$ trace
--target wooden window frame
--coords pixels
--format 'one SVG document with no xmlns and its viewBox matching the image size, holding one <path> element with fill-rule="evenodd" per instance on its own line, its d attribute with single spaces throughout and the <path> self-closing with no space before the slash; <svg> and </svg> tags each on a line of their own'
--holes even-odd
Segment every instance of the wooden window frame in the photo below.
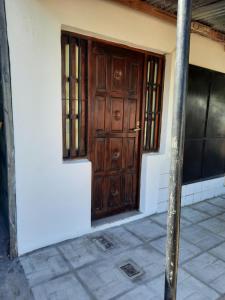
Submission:
<svg viewBox="0 0 225 300">
<path fill-rule="evenodd" d="M 63 38 L 65 38 L 81 40 L 86 43 L 86 54 L 85 69 L 86 69 L 84 86 L 85 84 L 85 113 L 82 117 L 85 121 L 85 133 L 83 141 L 85 152 L 83 155 L 80 155 L 74 151 L 68 154 L 68 152 L 65 146 L 66 145 L 65 138 L 65 108 L 62 103 L 63 142 L 63 159 L 75 159 L 86 158 L 90 159 L 91 147 L 91 129 L 90 127 L 92 122 L 90 112 L 91 105 L 90 100 L 91 82 L 89 82 L 88 77 L 91 81 L 91 76 L 87 75 L 91 67 L 90 59 L 88 53 L 91 43 L 95 41 L 114 46 L 130 50 L 139 53 L 143 53 L 145 57 L 144 70 L 143 92 L 142 107 L 142 125 L 143 129 L 142 132 L 141 145 L 140 145 L 142 153 L 146 153 L 157 152 L 160 150 L 161 130 L 163 103 L 164 82 L 165 70 L 165 56 L 161 54 L 154 53 L 149 51 L 114 42 L 101 39 L 77 33 L 70 32 L 66 31 L 62 31 L 61 34 L 62 56 L 62 99 L 65 99 L 65 78 L 63 78 L 63 74 L 65 74 L 65 70 L 63 67 L 64 63 L 63 46 Z M 161 86 L 157 96 L 160 104 L 160 111 L 157 112 L 157 134 L 155 138 L 155 142 L 154 147 L 149 149 L 145 149 L 144 144 L 145 118 L 146 99 L 146 95 L 148 87 L 147 78 L 147 69 L 148 59 L 151 58 L 157 59 L 162 63 L 161 74 Z"/>
<path fill-rule="evenodd" d="M 164 82 L 165 74 L 165 57 L 150 53 L 145 55 L 145 68 L 144 72 L 145 74 L 144 93 L 143 97 L 144 101 L 143 116 L 143 153 L 159 152 L 160 148 L 162 119 L 163 105 Z M 157 70 L 155 69 L 157 64 Z"/>
<path fill-rule="evenodd" d="M 63 159 L 70 159 L 83 158 L 87 156 L 87 105 L 88 101 L 87 84 L 87 41 L 78 37 L 63 33 L 62 32 L 61 39 L 62 74 L 62 120 L 63 142 Z M 66 66 L 66 51 L 68 51 L 68 66 Z M 66 50 L 66 46 L 68 46 L 68 50 Z"/>
</svg>

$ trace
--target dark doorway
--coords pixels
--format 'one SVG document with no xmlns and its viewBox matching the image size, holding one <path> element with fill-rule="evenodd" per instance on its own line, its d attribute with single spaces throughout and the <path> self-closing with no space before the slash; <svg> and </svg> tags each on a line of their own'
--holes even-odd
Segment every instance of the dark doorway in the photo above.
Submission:
<svg viewBox="0 0 225 300">
<path fill-rule="evenodd" d="M 225 169 L 225 74 L 217 72 L 191 65 L 189 69 L 189 81 L 187 102 L 186 109 L 186 130 L 184 156 L 184 163 L 183 182 L 186 183 L 194 182 L 224 175 Z"/>
<path fill-rule="evenodd" d="M 92 145 L 91 158 L 93 171 L 92 186 L 92 219 L 96 219 L 131 210 L 138 208 L 139 186 L 140 152 L 141 133 L 140 129 L 141 125 L 141 106 L 143 78 L 144 55 L 132 51 L 94 42 L 91 51 L 91 108 L 91 120 L 92 124 L 91 145 Z"/>
</svg>

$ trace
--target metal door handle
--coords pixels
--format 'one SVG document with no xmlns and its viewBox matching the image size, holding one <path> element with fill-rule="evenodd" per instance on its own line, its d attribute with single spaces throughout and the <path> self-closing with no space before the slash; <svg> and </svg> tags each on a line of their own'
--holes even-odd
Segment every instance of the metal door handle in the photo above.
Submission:
<svg viewBox="0 0 225 300">
<path fill-rule="evenodd" d="M 120 152 L 118 151 L 117 151 L 113 153 L 112 158 L 113 160 L 117 160 L 120 156 Z"/>
<path fill-rule="evenodd" d="M 119 195 L 119 191 L 117 190 L 111 190 L 111 193 L 113 197 L 115 197 Z"/>
<path fill-rule="evenodd" d="M 136 132 L 141 130 L 141 128 L 139 127 L 132 130 Z"/>
</svg>

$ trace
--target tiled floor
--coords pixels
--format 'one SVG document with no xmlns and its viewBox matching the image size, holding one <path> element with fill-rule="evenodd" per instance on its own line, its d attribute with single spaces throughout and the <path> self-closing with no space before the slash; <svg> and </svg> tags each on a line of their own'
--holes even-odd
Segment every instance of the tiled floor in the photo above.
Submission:
<svg viewBox="0 0 225 300">
<path fill-rule="evenodd" d="M 92 299 L 147 300 L 163 300 L 164 285 L 166 226 L 166 214 L 159 214 L 121 226 L 52 246 L 21 257 L 20 260 L 26 275 L 32 295 L 14 299 L 57 300 L 81 300 Z M 179 271 L 177 299 L 205 300 L 224 299 L 225 293 L 225 198 L 218 197 L 188 207 L 182 208 L 180 269 Z M 119 268 L 123 262 L 132 261 L 143 270 L 143 275 L 133 280 L 126 277 Z M 114 245 L 107 250 L 103 250 L 96 242 L 98 236 L 103 236 Z"/>
</svg>

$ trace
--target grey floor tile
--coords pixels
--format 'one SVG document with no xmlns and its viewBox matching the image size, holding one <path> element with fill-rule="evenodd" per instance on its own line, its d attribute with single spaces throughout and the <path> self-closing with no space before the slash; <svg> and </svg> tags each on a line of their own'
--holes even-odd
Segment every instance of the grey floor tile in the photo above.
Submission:
<svg viewBox="0 0 225 300">
<path fill-rule="evenodd" d="M 212 281 L 210 285 L 216 290 L 220 292 L 220 293 L 224 295 L 225 293 L 225 274 L 224 274 L 220 276 L 219 277 Z"/>
<path fill-rule="evenodd" d="M 214 218 L 209 219 L 199 223 L 198 225 L 216 234 L 225 238 L 225 222 L 219 219 L 214 217 Z"/>
<path fill-rule="evenodd" d="M 159 300 L 159 293 L 152 290 L 148 287 L 145 285 L 141 285 L 143 286 L 138 286 L 136 289 L 132 290 L 125 294 L 120 297 L 116 298 L 119 300 L 145 300 L 155 300 L 155 299 Z"/>
<path fill-rule="evenodd" d="M 143 219 L 143 220 L 130 223 L 126 225 L 125 226 L 126 229 L 133 233 L 137 236 L 144 241 L 149 241 L 160 237 L 166 235 L 166 230 L 160 226 L 149 219 L 147 218 Z"/>
<path fill-rule="evenodd" d="M 20 259 L 22 265 L 24 269 L 26 275 L 31 286 L 33 286 L 50 279 L 63 274 L 69 271 L 69 267 L 63 258 L 55 248 L 51 247 L 50 248 L 46 248 L 35 252 L 25 256 Z"/>
<path fill-rule="evenodd" d="M 154 249 L 149 246 L 143 245 L 134 249 L 126 251 L 117 255 L 118 256 L 113 256 L 109 259 L 100 261 L 88 266 L 82 268 L 77 271 L 78 275 L 83 282 L 87 283 L 90 290 L 95 296 L 98 299 L 110 299 L 128 291 L 131 289 L 136 287 L 146 280 L 150 280 L 156 276 L 162 274 L 164 271 L 164 257 Z M 135 281 L 132 281 L 123 275 L 119 269 L 119 266 L 125 261 L 130 259 L 133 261 L 142 269 L 144 273 L 142 277 Z"/>
<path fill-rule="evenodd" d="M 218 245 L 223 242 L 223 238 L 218 236 L 207 230 L 203 228 L 198 225 L 193 225 L 191 226 L 186 228 L 182 230 L 181 234 L 183 239 L 184 239 L 198 247 L 203 250 L 208 250 Z"/>
<path fill-rule="evenodd" d="M 162 214 L 157 214 L 150 216 L 150 219 L 162 226 L 165 227 L 167 226 L 167 213 L 160 213 Z"/>
<path fill-rule="evenodd" d="M 208 201 L 208 202 L 214 205 L 221 207 L 225 209 L 225 200 L 224 196 L 222 197 L 216 197 L 206 201 Z"/>
<path fill-rule="evenodd" d="M 187 271 L 194 276 L 198 278 L 206 284 L 212 287 L 221 293 L 225 292 L 225 287 L 221 287 L 221 280 L 225 281 L 225 262 L 222 261 L 213 256 L 208 253 L 204 253 L 199 256 L 192 259 L 188 262 L 184 264 L 183 268 Z"/>
<path fill-rule="evenodd" d="M 225 222 L 225 213 L 224 213 L 222 214 L 221 214 L 217 216 L 216 217 L 221 220 Z"/>
<path fill-rule="evenodd" d="M 123 253 L 118 257 L 117 256 L 117 260 L 124 261 L 129 257 L 136 262 L 137 265 L 141 267 L 144 272 L 144 274 L 141 281 L 150 280 L 164 272 L 165 268 L 165 259 L 163 255 L 158 251 L 149 245 L 143 245 L 133 249 L 132 249 Z"/>
<path fill-rule="evenodd" d="M 177 295 L 177 299 L 182 300 L 214 300 L 218 299 L 219 295 L 219 294 L 212 289 L 195 278 L 191 276 L 190 276 L 185 279 L 178 286 Z"/>
<path fill-rule="evenodd" d="M 200 248 L 182 239 L 181 238 L 180 245 L 180 263 L 182 263 L 187 260 L 201 253 L 202 251 Z M 165 250 L 166 244 L 165 246 L 166 241 L 166 237 L 164 237 L 157 240 L 152 241 L 150 244 L 152 246 L 163 254 L 165 254 Z"/>
<path fill-rule="evenodd" d="M 118 252 L 117 249 L 120 251 L 121 250 L 126 250 L 130 248 L 135 247 L 141 244 L 142 244 L 142 240 L 131 233 L 124 227 L 120 226 L 122 227 L 116 227 L 105 231 L 106 235 L 110 237 L 110 239 L 114 242 L 115 246 L 115 250 L 116 254 Z M 113 252 L 115 251 L 113 250 L 112 250 Z"/>
<path fill-rule="evenodd" d="M 198 247 L 197 246 L 190 243 L 181 238 L 180 247 L 180 263 L 182 263 L 199 254 L 203 251 Z"/>
<path fill-rule="evenodd" d="M 159 214 L 153 215 L 151 216 L 150 219 L 162 226 L 165 227 L 167 227 L 167 213 L 161 213 L 163 214 Z M 181 218 L 180 222 L 181 228 L 184 228 L 192 224 L 191 222 L 183 218 Z"/>
<path fill-rule="evenodd" d="M 33 297 L 28 283 L 22 267 L 18 259 L 13 259 L 15 260 L 9 260 L 1 261 L 0 264 L 0 299 L 3 300 L 33 300 Z"/>
<path fill-rule="evenodd" d="M 20 259 L 36 300 L 83 300 L 90 299 L 91 293 L 95 299 L 102 300 L 117 299 L 122 300 L 131 299 L 163 300 L 164 283 L 166 230 L 167 214 L 163 213 L 124 225 L 92 234 L 47 248 L 35 252 L 25 256 Z M 178 279 L 178 300 L 215 300 L 219 298 L 219 294 L 225 294 L 225 211 L 225 199 L 218 197 L 182 209 L 180 255 L 181 267 L 187 271 L 180 269 Z M 119 269 L 121 263 L 132 259 L 141 269 L 144 273 L 140 278 L 133 281 L 124 276 Z M 106 252 L 102 250 L 93 239 L 101 235 L 113 242 L 114 247 Z M 74 268 L 74 275 L 70 266 Z"/>
<path fill-rule="evenodd" d="M 96 233 L 80 238 L 69 241 L 62 244 L 58 247 L 63 254 L 70 263 L 74 268 L 79 268 L 86 264 L 93 262 L 99 259 L 106 258 L 112 255 L 116 255 L 121 252 L 133 247 L 137 247 L 139 245 L 143 242 L 123 227 L 117 227 Z M 100 248 L 97 245 L 94 241 L 94 239 L 102 235 L 112 242 L 114 246 L 111 250 L 104 251 Z"/>
<path fill-rule="evenodd" d="M 88 263 L 90 263 L 96 260 L 100 255 L 98 250 L 91 240 L 86 237 L 82 237 L 84 238 L 80 238 L 73 240 L 69 241 L 59 245 L 58 247 L 63 254 L 73 267 L 76 268 L 80 267 Z"/>
<path fill-rule="evenodd" d="M 187 273 L 181 269 L 180 269 L 178 274 L 178 278 L 177 299 L 180 300 L 215 300 L 218 298 L 219 294 Z M 165 280 L 163 275 L 148 283 L 147 285 L 152 294 L 153 293 L 155 297 L 154 300 L 163 300 L 164 298 L 164 284 Z"/>
<path fill-rule="evenodd" d="M 125 277 L 118 269 L 110 260 L 104 260 L 91 265 L 87 266 L 79 270 L 78 271 L 78 275 L 83 282 L 88 284 L 89 290 L 94 294 L 96 298 L 100 300 L 105 299 L 110 299 L 133 288 L 133 283 L 127 279 Z"/>
<path fill-rule="evenodd" d="M 165 255 L 166 243 L 166 237 L 162 237 L 160 238 L 155 240 L 151 242 L 150 243 L 151 246 L 164 255 Z"/>
<path fill-rule="evenodd" d="M 218 206 L 212 204 L 205 201 L 198 203 L 191 206 L 193 208 L 204 213 L 208 214 L 210 216 L 216 216 L 223 213 L 224 211 L 225 213 L 224 208 L 222 208 Z"/>
<path fill-rule="evenodd" d="M 210 218 L 208 217 L 210 216 L 202 212 L 195 210 L 190 207 L 185 207 L 181 208 L 181 217 L 186 219 L 190 222 L 194 223 L 198 223 L 199 222 L 208 219 L 206 218 Z"/>
<path fill-rule="evenodd" d="M 223 259 L 221 260 L 225 261 L 225 243 L 223 243 L 218 246 L 210 250 L 209 252 L 214 255 L 220 259 Z"/>
<path fill-rule="evenodd" d="M 68 274 L 61 277 L 49 281 L 35 287 L 32 290 L 34 297 L 35 300 L 90 300 L 91 298 L 77 279 L 71 274 Z"/>
</svg>

